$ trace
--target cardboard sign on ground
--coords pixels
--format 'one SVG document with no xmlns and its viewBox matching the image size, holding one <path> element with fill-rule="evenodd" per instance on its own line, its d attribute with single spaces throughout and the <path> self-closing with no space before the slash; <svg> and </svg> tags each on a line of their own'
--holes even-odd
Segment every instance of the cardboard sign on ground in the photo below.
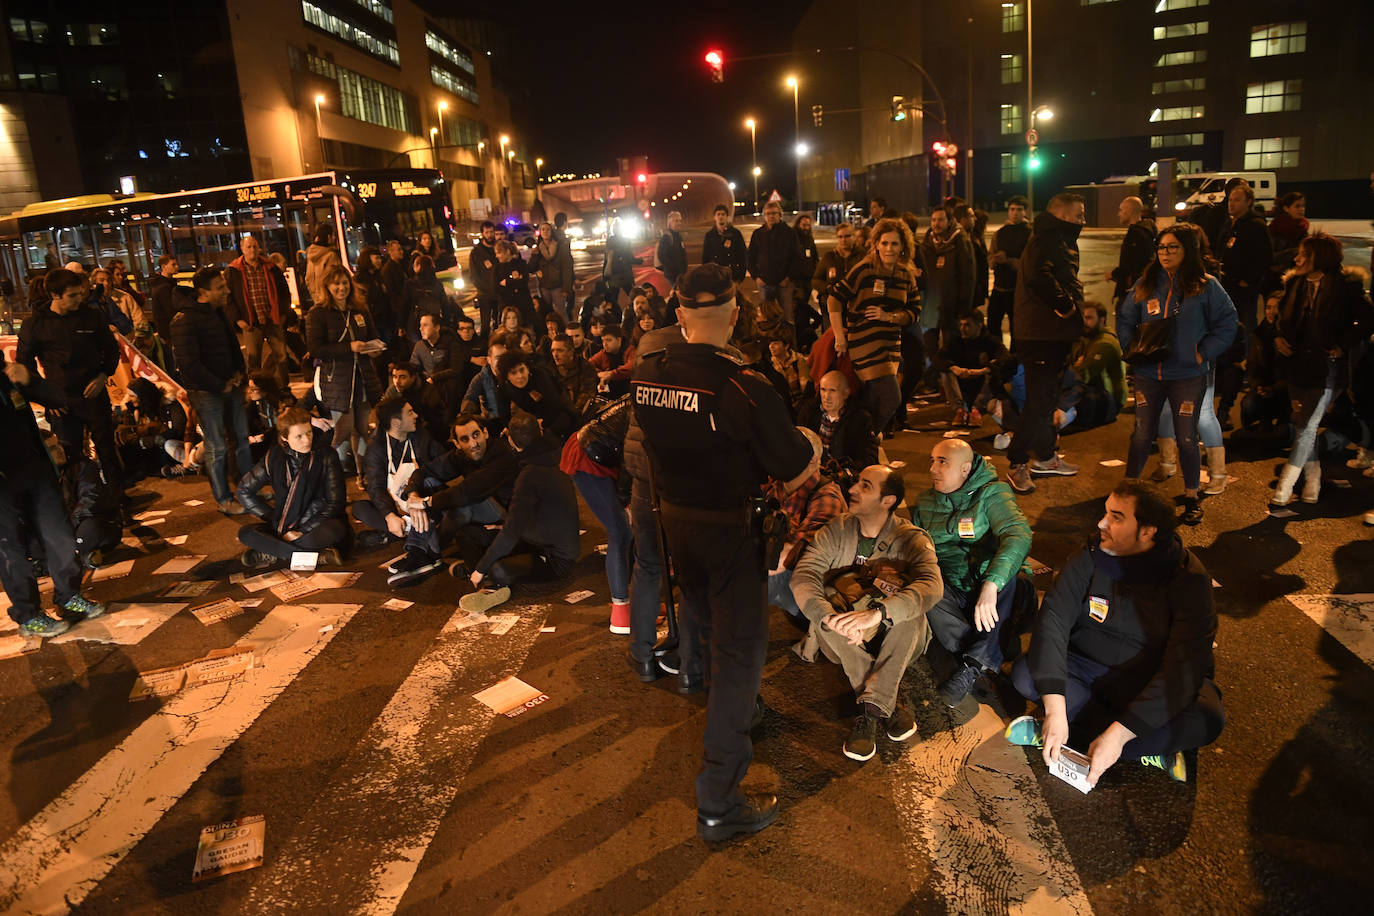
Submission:
<svg viewBox="0 0 1374 916">
<path fill-rule="evenodd" d="M 242 818 L 204 828 L 200 834 L 192 879 L 195 882 L 260 866 L 263 861 L 265 838 L 265 815 L 257 815 Z"/>
<path fill-rule="evenodd" d="M 510 717 L 515 717 L 544 702 L 548 699 L 547 695 L 516 677 L 511 676 L 474 695 L 474 699 L 498 713 Z"/>
</svg>

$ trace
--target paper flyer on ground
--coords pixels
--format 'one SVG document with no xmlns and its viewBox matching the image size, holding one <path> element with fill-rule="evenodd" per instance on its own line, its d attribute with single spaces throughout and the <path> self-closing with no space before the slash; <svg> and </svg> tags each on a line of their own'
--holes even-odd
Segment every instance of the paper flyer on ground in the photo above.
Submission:
<svg viewBox="0 0 1374 916">
<path fill-rule="evenodd" d="M 239 583 L 249 592 L 256 592 L 298 579 L 299 575 L 288 570 L 274 570 L 260 575 L 241 579 Z"/>
<path fill-rule="evenodd" d="M 179 557 L 169 560 L 155 570 L 153 574 L 184 574 L 189 572 L 202 561 L 206 559 L 206 555 L 190 555 Z"/>
<path fill-rule="evenodd" d="M 214 580 L 195 580 L 193 581 L 184 581 L 170 587 L 162 593 L 163 597 L 173 598 L 178 597 L 198 597 L 210 590 L 217 584 Z"/>
<path fill-rule="evenodd" d="M 158 603 L 148 604 L 116 604 L 112 603 L 103 617 L 88 621 L 51 640 L 57 644 L 80 641 L 131 646 L 139 643 L 169 619 L 186 607 L 185 603 L 169 604 Z"/>
<path fill-rule="evenodd" d="M 490 633 L 493 635 L 505 635 L 519 622 L 520 618 L 518 614 L 508 613 L 503 614 L 491 615 L 487 619 L 493 624 Z"/>
<path fill-rule="evenodd" d="M 230 680 L 241 676 L 254 667 L 253 646 L 233 646 L 215 650 L 202 657 L 180 665 L 140 672 L 129 695 L 130 700 L 142 699 L 148 697 L 168 697 L 188 688 Z"/>
<path fill-rule="evenodd" d="M 232 599 L 227 597 L 191 609 L 191 613 L 203 624 L 207 626 L 241 615 L 244 610 L 240 604 Z"/>
<path fill-rule="evenodd" d="M 204 828 L 200 834 L 192 878 L 193 882 L 249 869 L 260 866 L 263 861 L 265 838 L 265 815 L 255 815 Z"/>
<path fill-rule="evenodd" d="M 520 715 L 528 710 L 545 702 L 549 697 L 516 677 L 511 676 L 474 695 L 474 699 L 498 713 L 511 718 Z"/>
</svg>

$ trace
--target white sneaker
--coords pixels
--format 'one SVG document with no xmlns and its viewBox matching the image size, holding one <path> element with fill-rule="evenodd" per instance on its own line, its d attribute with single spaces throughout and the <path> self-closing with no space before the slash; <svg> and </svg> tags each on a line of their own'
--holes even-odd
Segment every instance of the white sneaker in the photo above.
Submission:
<svg viewBox="0 0 1374 916">
<path fill-rule="evenodd" d="M 1010 445 L 1012 437 L 1010 433 L 1003 432 L 996 435 L 993 440 L 994 448 L 998 450 L 1006 450 Z"/>
</svg>

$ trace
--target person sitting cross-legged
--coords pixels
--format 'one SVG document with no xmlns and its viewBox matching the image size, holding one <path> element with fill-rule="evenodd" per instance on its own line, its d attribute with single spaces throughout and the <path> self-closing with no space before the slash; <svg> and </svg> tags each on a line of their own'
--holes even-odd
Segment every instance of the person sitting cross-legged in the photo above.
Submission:
<svg viewBox="0 0 1374 916">
<path fill-rule="evenodd" d="M 277 429 L 280 439 L 238 484 L 236 497 L 245 510 L 266 523 L 240 528 L 238 537 L 247 549 L 240 558 L 244 566 L 251 568 L 269 567 L 280 561 L 289 561 L 295 552 L 316 552 L 321 565 L 340 565 L 340 549 L 352 535 L 345 513 L 346 487 L 341 466 L 327 434 L 316 430 L 307 411 L 301 408 L 290 408 L 278 414 Z M 268 486 L 273 492 L 271 503 L 261 493 Z"/>
<path fill-rule="evenodd" d="M 821 472 L 823 446 L 819 435 L 810 429 L 797 427 L 813 448 L 813 459 L 798 476 L 790 481 L 771 481 L 765 488 L 765 494 L 776 500 L 788 518 L 788 532 L 775 567 L 769 571 L 767 590 L 769 604 L 783 610 L 790 621 L 805 629 L 808 625 L 791 592 L 793 570 L 820 528 L 847 509 L 842 489 L 832 480 Z"/>
<path fill-rule="evenodd" d="M 1210 574 L 1174 533 L 1178 520 L 1171 505 L 1147 484 L 1125 478 L 1109 494 L 1096 541 L 1071 555 L 1045 598 L 1034 623 L 1028 655 L 1013 667 L 1013 684 L 1025 698 L 1044 704 L 1043 725 L 1030 715 L 1015 719 L 1005 731 L 1009 743 L 1041 747 L 1046 766 L 1056 764 L 1065 745 L 1084 750 L 1091 763 L 1087 782 L 1095 786 L 1104 772 L 1122 758 L 1166 770 L 1176 781 L 1187 781 L 1196 763 L 1196 750 L 1218 738 L 1226 721 L 1220 693 L 1213 681 L 1213 643 L 1217 630 Z"/>
<path fill-rule="evenodd" d="M 942 597 L 926 615 L 934 637 L 955 656 L 959 666 L 938 688 L 943 701 L 952 708 L 964 700 L 981 674 L 997 672 L 1002 662 L 1000 632 L 1011 613 L 1017 577 L 1031 546 L 1031 529 L 1008 484 L 1000 481 L 990 459 L 975 453 L 968 443 L 956 438 L 937 442 L 931 454 L 932 487 L 920 494 L 911 514 L 914 524 L 928 532 L 934 543 L 944 585 Z"/>
<path fill-rule="evenodd" d="M 460 607 L 473 612 L 482 612 L 510 598 L 510 585 L 524 581 L 549 581 L 568 577 L 579 556 L 578 501 L 571 478 L 558 467 L 561 449 L 559 437 L 543 434 L 538 418 L 521 410 L 513 414 L 505 436 L 518 458 L 520 466 L 502 529 L 474 567 L 469 580 L 478 591 L 460 598 Z"/>
<path fill-rule="evenodd" d="M 849 494 L 849 512 L 835 518 L 822 527 L 792 573 L 792 595 L 812 626 L 797 654 L 812 661 L 817 648 L 831 660 L 841 664 L 855 692 L 861 710 L 842 749 L 846 757 L 865 762 L 876 753 L 876 732 L 880 720 L 889 739 L 903 742 L 917 732 L 913 714 L 898 702 L 898 689 L 908 665 L 929 643 L 926 614 L 942 596 L 942 581 L 934 547 L 928 534 L 894 513 L 906 492 L 899 472 L 878 464 L 864 468 Z"/>
</svg>

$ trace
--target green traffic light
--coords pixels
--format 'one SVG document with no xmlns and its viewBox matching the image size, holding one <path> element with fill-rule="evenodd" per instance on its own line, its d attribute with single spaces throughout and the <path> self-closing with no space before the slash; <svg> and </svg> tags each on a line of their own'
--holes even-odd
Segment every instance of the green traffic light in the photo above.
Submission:
<svg viewBox="0 0 1374 916">
<path fill-rule="evenodd" d="M 1031 171 L 1035 171 L 1039 169 L 1041 165 L 1041 161 L 1037 156 L 1033 156 L 1028 161 L 1027 166 Z"/>
</svg>

